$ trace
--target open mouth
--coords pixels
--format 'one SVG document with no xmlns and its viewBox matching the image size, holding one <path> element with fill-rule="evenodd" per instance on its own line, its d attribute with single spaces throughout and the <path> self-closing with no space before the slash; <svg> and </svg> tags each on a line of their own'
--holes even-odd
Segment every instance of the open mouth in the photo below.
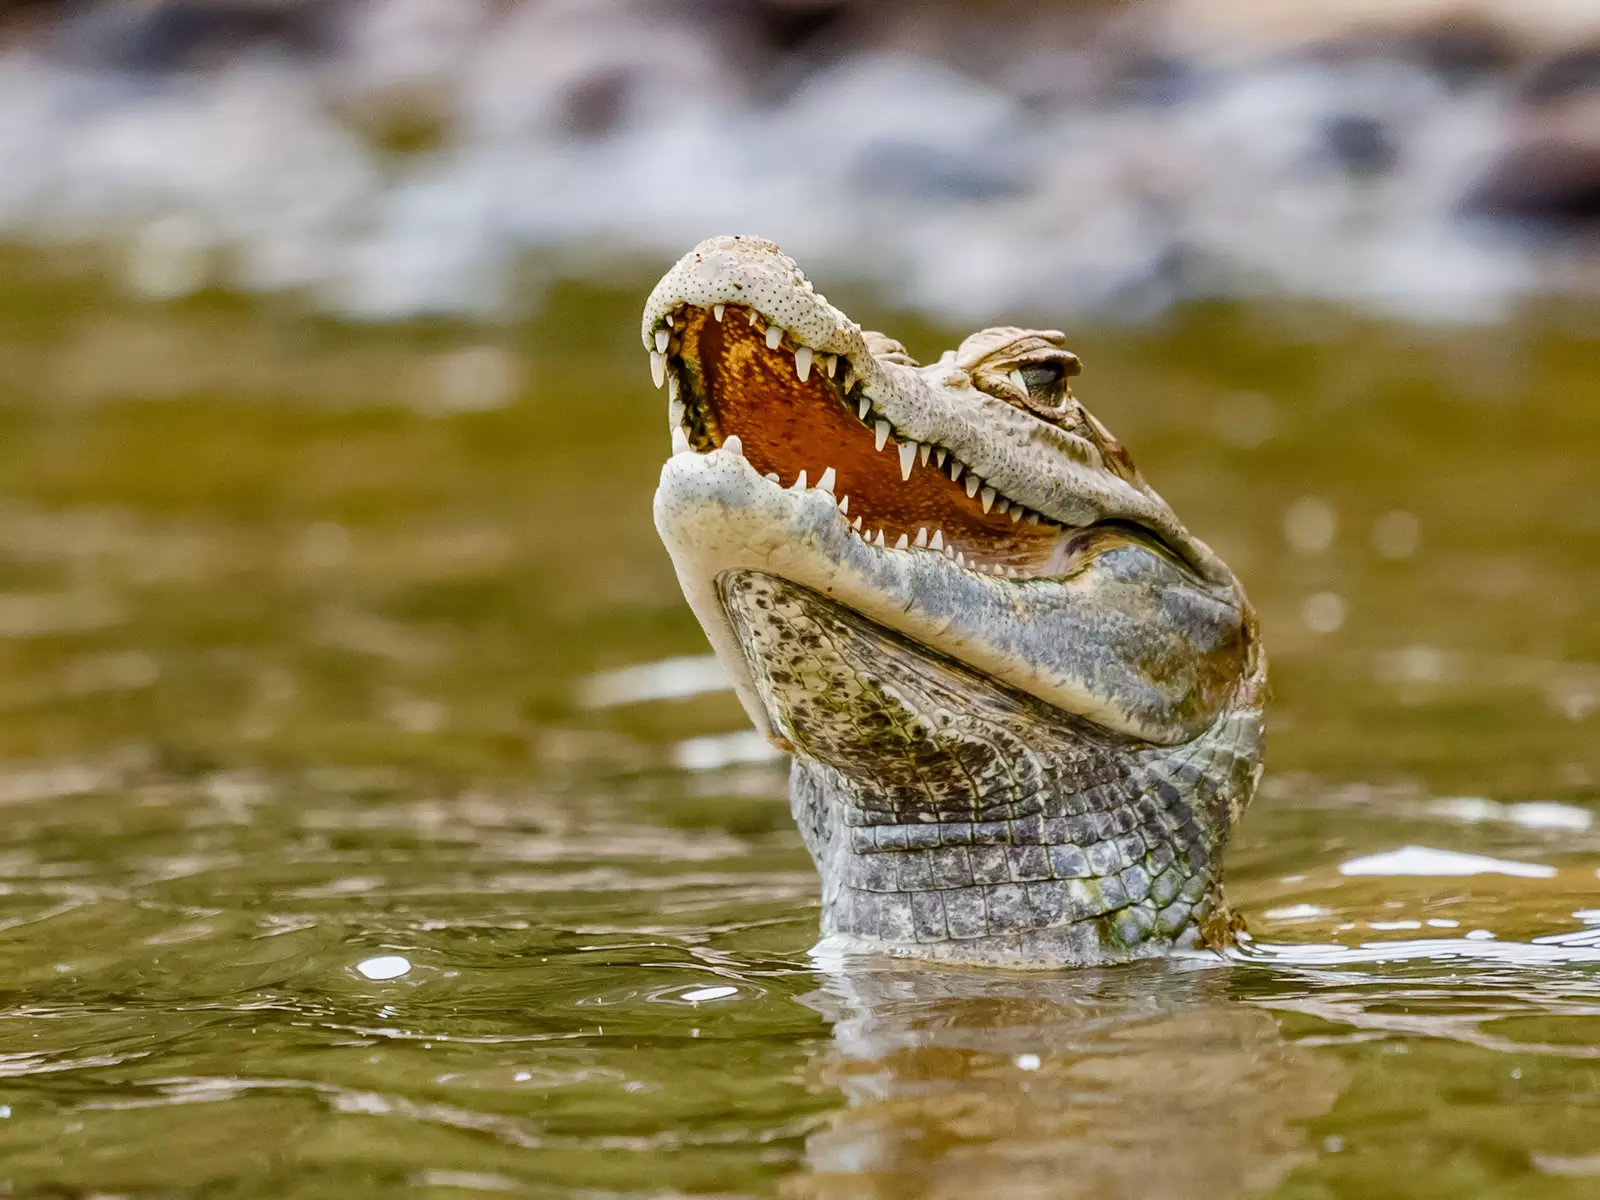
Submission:
<svg viewBox="0 0 1600 1200">
<path fill-rule="evenodd" d="M 944 554 L 966 569 L 1009 578 L 1039 578 L 1059 574 L 1074 552 L 1074 538 L 1087 532 L 1058 525 L 1000 493 L 946 448 L 904 437 L 877 409 L 849 359 L 819 353 L 752 308 L 726 303 L 707 308 L 684 304 L 672 309 L 655 329 L 651 369 L 659 386 L 666 382 L 671 392 L 675 452 L 707 453 L 718 448 L 743 454 L 758 473 L 779 488 L 820 489 L 834 497 L 843 520 L 863 541 L 879 549 Z"/>
</svg>

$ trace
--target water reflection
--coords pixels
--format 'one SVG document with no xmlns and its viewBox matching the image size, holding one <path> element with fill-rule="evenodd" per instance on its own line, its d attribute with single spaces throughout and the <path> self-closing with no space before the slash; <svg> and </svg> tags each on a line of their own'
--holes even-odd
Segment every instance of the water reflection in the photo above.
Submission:
<svg viewBox="0 0 1600 1200">
<path fill-rule="evenodd" d="M 784 1195 L 795 1198 L 892 1197 L 1229 1197 L 1273 1185 L 1311 1155 L 1304 1123 L 1330 1110 L 1347 1077 L 1339 1058 L 1285 1039 L 1269 1012 L 1237 1002 L 1233 973 L 1213 965 L 1177 963 L 1058 975 L 957 972 L 902 966 L 832 969 L 803 1001 L 833 1022 L 834 1041 L 816 1068 L 819 1081 L 842 1091 L 846 1106 L 807 1140 L 805 1172 L 788 1182 Z"/>
</svg>

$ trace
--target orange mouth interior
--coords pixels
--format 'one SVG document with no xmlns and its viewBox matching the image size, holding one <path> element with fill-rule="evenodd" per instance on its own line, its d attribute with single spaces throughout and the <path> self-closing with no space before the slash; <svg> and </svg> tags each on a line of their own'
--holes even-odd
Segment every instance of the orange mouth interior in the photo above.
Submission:
<svg viewBox="0 0 1600 1200">
<path fill-rule="evenodd" d="M 920 448 L 908 478 L 903 477 L 899 440 L 892 433 L 880 451 L 876 445 L 875 414 L 858 417 L 859 388 L 843 392 L 846 363 L 838 362 L 838 380 L 829 378 L 824 360 L 813 363 L 806 381 L 799 378 L 793 345 L 768 346 L 762 319 L 745 309 L 728 305 L 719 321 L 707 309 L 685 308 L 674 315 L 675 369 L 681 374 L 688 437 L 696 450 L 720 447 L 729 435 L 738 435 L 749 463 L 762 475 L 775 474 L 781 486 L 791 486 L 804 471 L 809 487 L 816 487 L 828 467 L 835 471 L 833 494 L 846 505 L 845 517 L 867 541 L 893 548 L 903 535 L 911 546 L 942 546 L 966 566 L 991 573 L 1035 577 L 1052 573 L 1066 550 L 1068 531 L 997 496 L 986 513 L 981 489 L 969 496 L 967 473 L 953 481 L 950 458 L 942 468 L 933 447 L 925 464 Z"/>
</svg>

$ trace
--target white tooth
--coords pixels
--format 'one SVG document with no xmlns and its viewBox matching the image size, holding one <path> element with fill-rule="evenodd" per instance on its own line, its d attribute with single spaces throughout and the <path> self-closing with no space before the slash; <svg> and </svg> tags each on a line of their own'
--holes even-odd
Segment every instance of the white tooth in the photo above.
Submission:
<svg viewBox="0 0 1600 1200">
<path fill-rule="evenodd" d="M 906 550 L 909 546 L 909 539 L 907 534 L 902 533 L 897 540 L 894 547 L 897 550 Z"/>
<path fill-rule="evenodd" d="M 899 447 L 899 456 L 902 475 L 903 480 L 909 480 L 916 455 L 917 443 L 913 442 L 902 442 Z"/>
<path fill-rule="evenodd" d="M 807 485 L 807 473 L 803 468 L 798 474 L 795 482 L 792 486 L 794 491 L 802 491 L 806 489 Z"/>
<path fill-rule="evenodd" d="M 981 485 L 981 481 L 976 475 L 968 475 L 966 486 L 966 491 L 969 498 L 974 496 Z"/>
<path fill-rule="evenodd" d="M 942 529 L 936 529 L 929 544 L 929 548 L 933 550 L 941 550 L 945 548 L 945 544 Z"/>
<path fill-rule="evenodd" d="M 762 476 L 768 482 L 781 486 L 781 480 L 776 472 L 768 472 Z"/>
<path fill-rule="evenodd" d="M 922 443 L 918 452 L 921 463 L 926 467 L 929 462 L 932 446 L 927 443 Z"/>
<path fill-rule="evenodd" d="M 1037 526 L 1040 522 L 1040 516 L 1038 513 L 1030 511 L 1025 518 L 1028 524 Z"/>
<path fill-rule="evenodd" d="M 766 346 L 770 349 L 777 349 L 782 339 L 784 332 L 782 328 L 776 325 L 772 325 L 767 328 L 765 335 Z"/>
<path fill-rule="evenodd" d="M 1006 569 L 1006 574 L 1008 578 L 1017 578 L 1019 574 L 1018 570 L 1013 566 L 1008 566 Z"/>
<path fill-rule="evenodd" d="M 928 535 L 926 527 L 921 527 L 918 531 L 915 539 L 913 543 L 918 548 L 928 548 Z"/>
<path fill-rule="evenodd" d="M 685 432 L 681 427 L 672 429 L 672 451 L 674 456 L 691 451 L 691 447 Z"/>
<path fill-rule="evenodd" d="M 861 531 L 862 525 L 862 518 L 859 514 L 852 523 L 852 528 L 857 531 Z"/>
<path fill-rule="evenodd" d="M 965 566 L 966 564 L 964 556 L 962 552 L 956 551 L 954 555 L 954 559 L 958 566 Z"/>
<path fill-rule="evenodd" d="M 813 359 L 813 352 L 810 347 L 802 346 L 795 351 L 795 364 L 798 377 L 802 383 L 808 380 Z"/>
<path fill-rule="evenodd" d="M 725 439 L 722 445 L 723 450 L 735 456 L 743 457 L 742 439 L 737 435 L 728 435 Z"/>
<path fill-rule="evenodd" d="M 655 337 L 655 342 L 656 350 L 664 354 L 668 347 L 670 339 L 669 331 L 664 328 L 656 330 Z"/>
<path fill-rule="evenodd" d="M 1010 513 L 1010 517 L 1013 523 L 1019 522 L 1026 510 L 1020 505 L 1013 508 Z"/>
<path fill-rule="evenodd" d="M 1008 511 L 1011 502 L 1005 496 L 998 496 L 995 503 L 995 509 L 997 513 L 1004 513 Z"/>
<path fill-rule="evenodd" d="M 858 402 L 858 413 L 859 417 L 862 421 L 866 420 L 871 408 L 871 402 L 863 395 Z"/>
<path fill-rule="evenodd" d="M 830 466 L 824 470 L 816 485 L 818 489 L 831 494 L 835 491 L 836 477 L 835 469 Z"/>
<path fill-rule="evenodd" d="M 848 515 L 849 507 L 849 497 L 847 496 L 841 498 L 838 505 L 839 511 L 843 514 Z"/>
<path fill-rule="evenodd" d="M 936 449 L 935 454 L 936 463 L 940 468 L 944 468 L 948 455 L 948 451 L 941 447 Z"/>
<path fill-rule="evenodd" d="M 1013 369 L 1009 374 L 1009 379 L 1017 388 L 1025 393 L 1029 391 L 1026 380 L 1020 369 Z"/>
<path fill-rule="evenodd" d="M 959 481 L 961 475 L 965 467 L 958 461 L 952 459 L 949 469 L 950 478 L 954 481 Z"/>
<path fill-rule="evenodd" d="M 828 354 L 821 357 L 827 374 L 831 378 L 835 377 L 838 363 L 838 359 L 836 355 Z"/>
<path fill-rule="evenodd" d="M 669 329 L 674 327 L 675 324 L 673 315 L 669 313 L 664 318 L 664 323 Z"/>
<path fill-rule="evenodd" d="M 667 380 L 669 399 L 676 403 L 679 399 L 679 385 L 676 375 L 670 375 Z"/>
<path fill-rule="evenodd" d="M 665 381 L 665 357 L 660 351 L 651 351 L 651 372 L 653 381 L 656 388 L 661 388 Z"/>
<path fill-rule="evenodd" d="M 995 499 L 995 489 L 991 487 L 986 486 L 981 489 L 981 499 L 983 511 L 987 513 L 992 509 Z"/>
<path fill-rule="evenodd" d="M 854 386 L 857 381 L 857 377 L 853 366 L 847 362 L 845 373 L 841 382 L 841 387 L 845 392 L 849 392 Z"/>
<path fill-rule="evenodd" d="M 882 530 L 880 529 L 873 540 L 874 545 L 881 549 L 886 548 L 886 541 Z"/>
<path fill-rule="evenodd" d="M 725 309 L 725 304 L 718 303 L 714 305 L 712 310 L 714 318 L 719 323 L 723 320 Z"/>
<path fill-rule="evenodd" d="M 879 453 L 883 450 L 891 431 L 891 426 L 886 420 L 878 419 L 875 426 L 875 446 Z"/>
</svg>

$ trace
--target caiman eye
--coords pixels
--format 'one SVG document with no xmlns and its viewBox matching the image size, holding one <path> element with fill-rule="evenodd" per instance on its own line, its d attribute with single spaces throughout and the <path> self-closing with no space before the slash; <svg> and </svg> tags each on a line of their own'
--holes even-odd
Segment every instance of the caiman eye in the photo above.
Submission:
<svg viewBox="0 0 1600 1200">
<path fill-rule="evenodd" d="M 1011 374 L 1013 382 L 1036 399 L 1045 399 L 1054 395 L 1065 376 L 1060 363 L 1051 363 L 1028 365 L 1014 369 Z"/>
<path fill-rule="evenodd" d="M 1008 372 L 1009 381 L 1026 395 L 1029 406 L 1037 411 L 1058 409 L 1065 401 L 1067 396 L 1066 380 L 1077 373 L 1077 359 L 1070 356 L 1061 356 L 1019 364 Z"/>
</svg>

